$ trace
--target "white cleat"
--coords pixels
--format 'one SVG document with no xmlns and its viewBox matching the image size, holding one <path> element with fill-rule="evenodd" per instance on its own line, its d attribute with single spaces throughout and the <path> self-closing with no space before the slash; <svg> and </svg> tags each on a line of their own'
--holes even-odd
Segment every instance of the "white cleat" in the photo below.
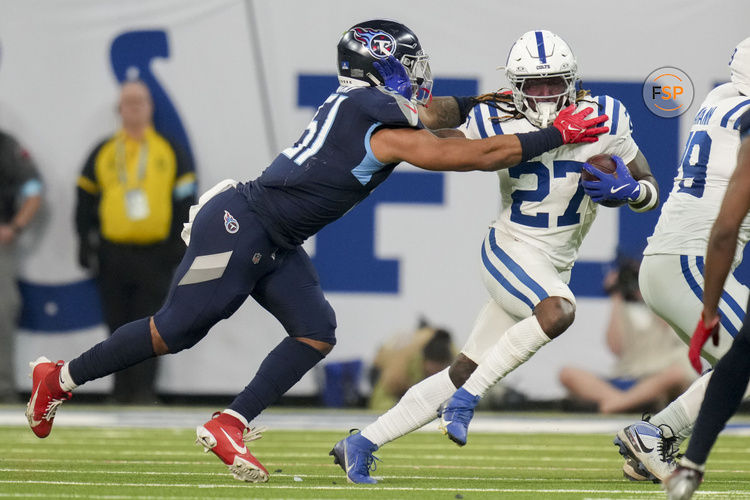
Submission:
<svg viewBox="0 0 750 500">
<path fill-rule="evenodd" d="M 623 465 L 623 476 L 627 479 L 633 481 L 653 481 L 655 480 L 654 476 L 643 469 L 642 465 L 631 457 L 627 457 Z M 658 480 L 654 481 L 658 482 Z"/>
<path fill-rule="evenodd" d="M 663 481 L 667 479 L 677 467 L 674 457 L 676 451 L 673 446 L 674 438 L 668 438 L 664 436 L 662 429 L 646 421 L 642 421 L 622 429 L 618 432 L 614 442 L 619 448 L 620 453 L 626 458 L 631 458 L 636 464 L 635 470 L 639 475 L 648 479 Z M 652 474 L 653 478 L 647 477 L 646 472 Z M 627 476 L 626 467 L 622 467 Z M 629 477 L 636 479 L 635 475 Z"/>
</svg>

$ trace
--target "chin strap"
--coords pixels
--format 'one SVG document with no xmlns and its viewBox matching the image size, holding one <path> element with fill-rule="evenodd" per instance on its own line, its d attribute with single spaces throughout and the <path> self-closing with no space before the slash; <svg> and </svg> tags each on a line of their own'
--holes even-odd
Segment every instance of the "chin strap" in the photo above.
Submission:
<svg viewBox="0 0 750 500">
<path fill-rule="evenodd" d="M 551 120 L 553 120 L 557 113 L 557 105 L 554 103 L 536 103 L 537 108 L 539 116 L 540 123 L 539 128 L 545 128 L 549 125 Z"/>
</svg>

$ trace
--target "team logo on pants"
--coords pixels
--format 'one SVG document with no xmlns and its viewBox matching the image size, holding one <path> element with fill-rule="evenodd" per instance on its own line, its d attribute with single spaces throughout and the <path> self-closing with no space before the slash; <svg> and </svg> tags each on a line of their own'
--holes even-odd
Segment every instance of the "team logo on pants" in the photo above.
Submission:
<svg viewBox="0 0 750 500">
<path fill-rule="evenodd" d="M 239 229 L 239 223 L 229 212 L 225 210 L 224 213 L 224 224 L 227 232 L 231 234 L 237 233 Z"/>
</svg>

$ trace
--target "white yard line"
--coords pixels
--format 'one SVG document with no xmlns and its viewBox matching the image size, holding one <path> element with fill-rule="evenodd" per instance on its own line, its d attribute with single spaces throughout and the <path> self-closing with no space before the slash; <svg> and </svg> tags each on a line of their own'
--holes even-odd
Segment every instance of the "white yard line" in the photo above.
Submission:
<svg viewBox="0 0 750 500">
<path fill-rule="evenodd" d="M 73 407 L 62 407 L 55 420 L 55 427 L 85 427 L 193 428 L 210 418 L 210 411 L 205 409 L 158 407 L 152 409 L 103 406 L 99 409 L 81 409 Z M 612 417 L 587 414 L 578 416 L 546 416 L 542 414 L 515 415 L 485 413 L 479 412 L 472 422 L 472 433 L 591 433 L 613 434 L 623 427 L 637 421 L 639 417 Z M 332 411 L 321 410 L 288 412 L 273 410 L 261 415 L 254 423 L 278 430 L 320 430 L 343 431 L 356 427 L 363 427 L 375 420 L 377 414 L 364 412 Z M 0 426 L 27 426 L 23 406 L 13 407 L 3 406 L 0 410 Z M 750 435 L 750 420 L 741 418 L 733 420 L 723 433 L 727 434 Z M 423 426 L 422 431 L 435 432 L 435 423 Z"/>
<path fill-rule="evenodd" d="M 533 493 L 556 494 L 571 493 L 594 494 L 611 494 L 615 495 L 624 494 L 636 496 L 651 496 L 658 495 L 663 498 L 663 491 L 639 491 L 615 489 L 565 488 L 481 488 L 451 487 L 447 488 L 431 487 L 409 487 L 369 486 L 365 488 L 348 486 L 324 486 L 282 485 L 264 484 L 256 486 L 262 490 L 276 489 L 281 490 L 299 489 L 325 491 L 363 491 L 367 490 L 378 491 L 432 492 L 491 493 Z M 0 484 L 31 484 L 65 486 L 116 487 L 161 488 L 234 489 L 247 489 L 255 486 L 245 484 L 226 485 L 208 484 L 152 483 L 117 483 L 95 482 L 57 481 L 28 481 L 0 480 Z M 747 490 L 734 490 L 720 491 L 702 490 L 698 492 L 700 496 L 718 495 L 725 496 L 747 495 Z M 50 497 L 59 497 L 59 495 L 51 493 Z M 116 498 L 131 498 L 123 495 Z"/>
<path fill-rule="evenodd" d="M 608 483 L 612 481 L 609 477 L 605 479 L 577 478 L 500 478 L 453 476 L 439 476 L 399 475 L 389 474 L 385 476 L 374 476 L 380 479 L 393 480 L 400 479 L 420 480 L 483 481 L 501 481 L 524 482 L 534 481 L 545 482 L 581 482 Z M 227 475 L 223 473 L 205 472 L 174 472 L 130 471 L 94 470 L 50 469 L 32 469 L 0 468 L 0 472 L 28 472 L 62 474 L 91 474 L 114 475 L 123 475 L 180 476 L 202 476 L 217 477 Z M 272 473 L 271 477 L 293 477 L 323 479 L 345 479 L 342 474 L 302 474 Z M 750 480 L 722 480 L 722 484 L 735 484 L 740 485 L 750 483 Z M 720 472 L 712 469 L 712 473 Z M 589 471 L 593 469 L 581 469 Z"/>
</svg>

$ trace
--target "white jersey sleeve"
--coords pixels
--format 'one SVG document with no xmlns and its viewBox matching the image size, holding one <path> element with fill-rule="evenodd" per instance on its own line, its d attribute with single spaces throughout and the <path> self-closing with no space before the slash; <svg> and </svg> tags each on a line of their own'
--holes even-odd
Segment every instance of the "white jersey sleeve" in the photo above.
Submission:
<svg viewBox="0 0 750 500">
<path fill-rule="evenodd" d="M 739 93 L 732 84 L 728 83 L 717 87 L 708 94 L 695 116 L 670 194 L 663 207 L 653 235 L 649 239 L 644 255 L 663 254 L 704 256 L 712 226 L 718 214 L 729 180 L 735 170 L 740 140 L 740 131 L 746 120 L 750 120 L 750 98 Z M 740 228 L 737 251 L 735 255 L 735 265 L 739 264 L 745 244 L 750 238 L 750 217 L 744 220 Z"/>
<path fill-rule="evenodd" d="M 606 150 L 606 154 L 615 155 L 621 157 L 626 164 L 631 162 L 636 156 L 639 149 L 632 137 L 633 127 L 629 114 L 625 106 L 618 100 L 606 95 L 594 98 L 600 110 L 610 118 L 604 125 L 609 127 L 610 131 L 605 135 L 600 137 L 600 141 L 607 143 Z"/>
<path fill-rule="evenodd" d="M 610 117 L 605 124 L 611 130 L 594 143 L 564 145 L 511 168 L 498 171 L 502 204 L 501 212 L 493 225 L 545 253 L 560 273 L 569 270 L 576 260 L 581 243 L 595 217 L 598 206 L 584 192 L 580 182 L 581 165 L 590 157 L 601 153 L 620 155 L 627 164 L 635 158 L 638 148 L 631 135 L 632 126 L 625 105 L 608 96 L 591 97 L 578 103 L 578 110 L 587 107 L 594 109 L 589 117 L 606 114 Z M 474 107 L 466 121 L 460 128 L 468 138 L 479 139 L 494 135 L 532 132 L 538 129 L 524 118 L 518 119 L 483 103 Z"/>
<path fill-rule="evenodd" d="M 496 135 L 501 135 L 504 133 L 501 123 L 513 118 L 512 116 L 488 104 L 481 103 L 474 106 L 468 115 L 466 121 L 457 129 L 463 132 L 466 137 L 472 139 L 481 139 Z"/>
</svg>

